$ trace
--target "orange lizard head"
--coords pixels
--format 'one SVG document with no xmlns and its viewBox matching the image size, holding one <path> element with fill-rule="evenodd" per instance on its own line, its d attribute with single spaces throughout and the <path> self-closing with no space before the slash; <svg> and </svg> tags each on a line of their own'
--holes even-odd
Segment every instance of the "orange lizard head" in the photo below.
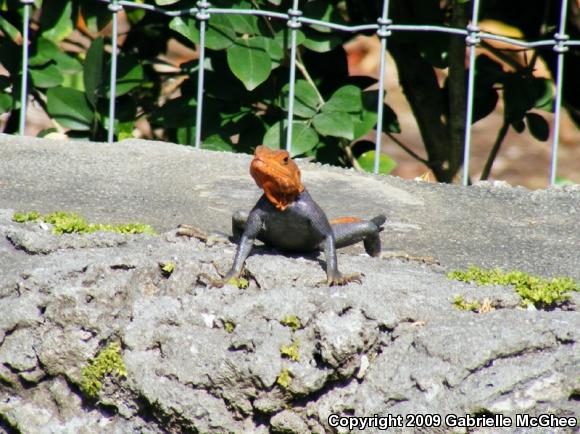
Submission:
<svg viewBox="0 0 580 434">
<path fill-rule="evenodd" d="M 298 194 L 305 190 L 301 182 L 301 176 L 299 168 L 296 164 L 290 157 L 288 152 L 283 150 L 274 150 L 270 149 L 265 146 L 258 146 L 255 151 L 253 159 L 250 166 L 250 172 L 256 183 L 263 191 L 269 201 L 279 210 L 284 210 L 288 204 L 292 203 Z"/>
</svg>

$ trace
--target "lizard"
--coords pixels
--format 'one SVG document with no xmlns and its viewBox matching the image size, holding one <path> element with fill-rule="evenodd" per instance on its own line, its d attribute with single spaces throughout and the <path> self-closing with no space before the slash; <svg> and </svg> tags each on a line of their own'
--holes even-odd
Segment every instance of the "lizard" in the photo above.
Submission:
<svg viewBox="0 0 580 434">
<path fill-rule="evenodd" d="M 361 282 L 360 273 L 343 274 L 338 270 L 336 249 L 363 241 L 366 252 L 372 257 L 380 256 L 381 242 L 379 234 L 386 219 L 384 215 L 379 215 L 369 220 L 353 217 L 347 217 L 329 221 L 325 213 L 307 191 L 301 181 L 301 171 L 286 150 L 274 150 L 262 145 L 255 149 L 254 157 L 250 165 L 250 173 L 257 185 L 263 190 L 263 194 L 250 212 L 236 211 L 232 217 L 232 230 L 234 240 L 239 241 L 232 267 L 221 280 L 211 282 L 216 286 L 220 286 L 241 275 L 245 261 L 253 248 L 254 241 L 258 239 L 267 245 L 289 252 L 310 252 L 324 249 L 326 262 L 327 285 L 342 285 L 352 282 Z"/>
</svg>

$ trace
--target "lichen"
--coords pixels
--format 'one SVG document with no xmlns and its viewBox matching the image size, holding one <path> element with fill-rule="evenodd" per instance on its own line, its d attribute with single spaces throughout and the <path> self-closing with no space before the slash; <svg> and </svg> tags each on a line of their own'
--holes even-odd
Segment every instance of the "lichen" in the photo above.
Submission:
<svg viewBox="0 0 580 434">
<path fill-rule="evenodd" d="M 76 233 L 83 234 L 92 233 L 98 231 L 105 231 L 126 234 L 132 234 L 145 233 L 153 235 L 156 234 L 153 228 L 149 225 L 138 223 L 131 223 L 115 225 L 96 223 L 89 223 L 83 218 L 74 213 L 70 213 L 59 211 L 43 216 L 35 210 L 27 213 L 15 213 L 13 216 L 13 221 L 21 223 L 32 221 L 41 221 L 53 225 L 53 231 L 55 234 Z"/>
<path fill-rule="evenodd" d="M 80 387 L 82 392 L 88 397 L 93 399 L 97 397 L 102 387 L 102 383 L 106 376 L 114 375 L 120 378 L 127 378 L 127 373 L 126 368 L 122 358 L 120 344 L 117 342 L 112 342 L 97 355 L 90 364 L 83 368 L 81 374 L 81 383 Z"/>
<path fill-rule="evenodd" d="M 165 275 L 169 275 L 172 274 L 175 269 L 175 263 L 171 262 L 166 262 L 168 263 L 164 263 L 160 264 L 161 269 L 162 271 Z"/>
<path fill-rule="evenodd" d="M 248 280 L 242 277 L 238 277 L 240 278 L 233 278 L 227 281 L 227 285 L 228 284 L 235 286 L 240 289 L 244 289 L 248 288 L 249 284 Z"/>
<path fill-rule="evenodd" d="M 32 212 L 24 213 L 15 213 L 13 216 L 13 221 L 17 222 L 22 223 L 30 221 L 36 221 L 40 218 L 40 214 L 39 213 L 35 211 L 30 211 Z"/>
<path fill-rule="evenodd" d="M 224 320 L 223 321 L 223 325 L 225 330 L 229 333 L 233 333 L 233 330 L 234 332 L 236 326 L 232 321 Z"/>
<path fill-rule="evenodd" d="M 287 368 L 283 368 L 280 372 L 275 382 L 283 388 L 286 389 L 290 386 L 291 380 L 291 375 L 288 369 Z"/>
<path fill-rule="evenodd" d="M 289 327 L 294 331 L 298 330 L 298 329 L 302 328 L 302 324 L 300 320 L 296 315 L 292 314 L 293 315 L 287 315 L 283 317 L 280 321 L 281 324 Z"/>
<path fill-rule="evenodd" d="M 467 271 L 453 271 L 448 274 L 448 278 L 465 282 L 474 282 L 479 285 L 507 285 L 514 286 L 515 290 L 522 299 L 522 304 L 525 306 L 532 304 L 538 308 L 548 308 L 566 302 L 570 297 L 569 291 L 580 291 L 580 286 L 574 280 L 568 277 L 560 277 L 549 279 L 531 275 L 521 271 L 512 271 L 506 272 L 499 268 L 488 270 L 483 269 L 474 266 L 470 266 Z"/>
<path fill-rule="evenodd" d="M 300 344 L 299 339 L 294 339 L 291 345 L 282 345 L 280 348 L 280 352 L 282 356 L 290 359 L 294 361 L 299 361 L 300 357 L 299 352 L 299 346 Z"/>
<path fill-rule="evenodd" d="M 456 295 L 454 299 L 454 306 L 459 309 L 468 311 L 472 311 L 474 312 L 479 310 L 481 306 L 480 302 L 476 300 L 470 301 L 465 300 L 462 295 Z"/>
</svg>

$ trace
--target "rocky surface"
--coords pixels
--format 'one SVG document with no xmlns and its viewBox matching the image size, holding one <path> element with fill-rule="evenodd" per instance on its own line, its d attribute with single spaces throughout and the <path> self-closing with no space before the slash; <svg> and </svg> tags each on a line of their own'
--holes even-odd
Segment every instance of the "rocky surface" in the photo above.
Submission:
<svg viewBox="0 0 580 434">
<path fill-rule="evenodd" d="M 176 236 L 176 223 L 197 223 L 202 229 L 228 231 L 228 214 L 235 208 L 249 208 L 259 193 L 246 173 L 248 157 L 194 151 L 178 146 L 133 141 L 119 144 L 57 143 L 1 136 L 0 175 L 0 433 L 162 433 L 169 432 L 236 433 L 347 433 L 347 428 L 332 427 L 333 415 L 382 417 L 403 415 L 402 424 L 411 422 L 406 416 L 420 413 L 442 417 L 415 421 L 435 425 L 427 428 L 393 427 L 388 432 L 466 432 L 466 428 L 445 427 L 445 415 L 503 415 L 513 421 L 511 428 L 470 428 L 468 432 L 571 433 L 575 428 L 515 426 L 516 414 L 580 417 L 580 335 L 579 292 L 568 303 L 548 311 L 520 308 L 520 298 L 510 287 L 483 287 L 448 280 L 445 272 L 472 263 L 486 267 L 499 265 L 549 276 L 565 274 L 580 280 L 580 191 L 571 187 L 538 192 L 487 184 L 466 188 L 427 185 L 302 164 L 306 185 L 331 216 L 385 212 L 390 219 L 382 236 L 385 249 L 405 251 L 409 257 L 370 258 L 354 247 L 338 255 L 342 272 L 363 272 L 363 283 L 331 288 L 318 284 L 324 279 L 323 256 L 285 256 L 261 247 L 247 261 L 249 288 L 209 288 L 203 273 L 216 277 L 230 266 L 236 245 Z M 161 235 L 124 235 L 99 232 L 88 235 L 54 235 L 47 224 L 12 222 L 13 211 L 43 211 L 68 210 L 106 224 L 136 221 L 153 224 Z M 106 376 L 96 400 L 81 391 L 82 371 L 111 342 L 120 342 L 127 376 Z M 453 307 L 454 296 L 490 301 L 496 309 L 486 313 L 467 312 Z M 295 360 L 282 354 L 289 345 L 299 353 Z M 171 274 L 159 266 L 170 262 L 176 265 Z M 296 329 L 287 319 L 295 317 L 300 321 Z M 385 432 L 372 426 L 364 432 Z"/>
</svg>

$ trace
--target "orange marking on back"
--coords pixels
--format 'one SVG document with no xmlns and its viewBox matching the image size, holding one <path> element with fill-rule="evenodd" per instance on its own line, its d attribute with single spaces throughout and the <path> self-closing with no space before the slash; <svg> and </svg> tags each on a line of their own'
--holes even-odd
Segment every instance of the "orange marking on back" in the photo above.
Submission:
<svg viewBox="0 0 580 434">
<path fill-rule="evenodd" d="M 340 224 L 350 223 L 359 222 L 363 220 L 363 219 L 356 217 L 343 217 L 341 218 L 335 219 L 330 221 L 330 223 L 331 225 Z"/>
</svg>

